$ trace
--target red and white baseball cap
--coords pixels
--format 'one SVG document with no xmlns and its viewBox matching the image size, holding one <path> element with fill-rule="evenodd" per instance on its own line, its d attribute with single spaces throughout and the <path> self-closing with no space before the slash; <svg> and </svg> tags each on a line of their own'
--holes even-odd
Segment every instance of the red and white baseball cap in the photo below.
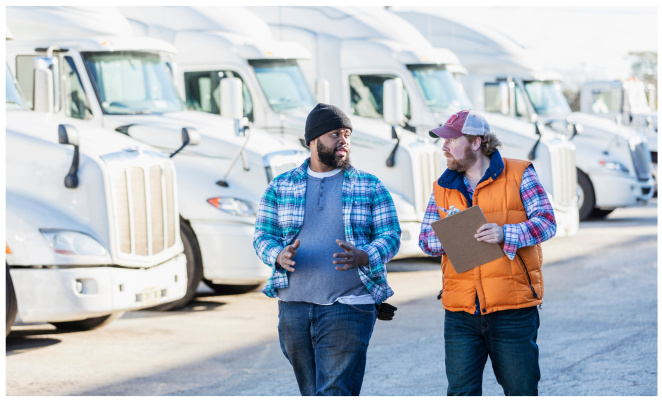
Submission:
<svg viewBox="0 0 662 401">
<path fill-rule="evenodd" d="M 486 119 L 479 114 L 471 110 L 463 110 L 452 115 L 445 124 L 430 131 L 429 135 L 434 138 L 441 138 L 448 139 L 457 138 L 465 134 L 470 135 L 477 135 L 481 136 L 490 133 L 490 127 Z"/>
</svg>

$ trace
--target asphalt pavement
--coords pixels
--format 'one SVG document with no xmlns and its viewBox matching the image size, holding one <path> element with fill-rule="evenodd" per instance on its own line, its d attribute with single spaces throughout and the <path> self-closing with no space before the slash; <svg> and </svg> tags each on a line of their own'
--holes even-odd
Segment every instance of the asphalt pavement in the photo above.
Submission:
<svg viewBox="0 0 662 401">
<path fill-rule="evenodd" d="M 89 332 L 61 332 L 46 324 L 16 327 L 6 342 L 6 395 L 88 395 L 291 396 L 299 394 L 291 367 L 281 352 L 277 336 L 277 304 L 256 290 L 246 294 L 218 296 L 201 287 L 199 297 L 184 310 L 173 312 L 133 311 L 104 328 Z M 602 396 L 657 395 L 658 284 L 657 200 L 647 207 L 615 210 L 607 219 L 582 223 L 578 235 L 565 238 L 555 238 L 543 244 L 545 292 L 538 339 L 542 377 L 539 387 L 540 395 Z M 443 310 L 436 296 L 442 284 L 438 261 L 430 259 L 408 259 L 390 263 L 388 279 L 396 294 L 388 301 L 399 308 L 393 321 L 377 321 L 370 345 L 362 396 L 432 396 L 446 394 L 443 340 Z M 503 395 L 488 361 L 484 374 L 483 395 Z"/>
</svg>

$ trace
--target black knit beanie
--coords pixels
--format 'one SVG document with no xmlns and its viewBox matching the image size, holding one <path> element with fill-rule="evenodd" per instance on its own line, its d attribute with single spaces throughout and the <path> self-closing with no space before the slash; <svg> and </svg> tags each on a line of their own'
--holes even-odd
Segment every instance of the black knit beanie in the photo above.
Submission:
<svg viewBox="0 0 662 401">
<path fill-rule="evenodd" d="M 305 142 L 307 147 L 312 140 L 330 131 L 341 128 L 347 128 L 352 130 L 351 121 L 341 109 L 335 106 L 321 103 L 319 103 L 309 114 L 306 121 L 305 132 Z"/>
</svg>

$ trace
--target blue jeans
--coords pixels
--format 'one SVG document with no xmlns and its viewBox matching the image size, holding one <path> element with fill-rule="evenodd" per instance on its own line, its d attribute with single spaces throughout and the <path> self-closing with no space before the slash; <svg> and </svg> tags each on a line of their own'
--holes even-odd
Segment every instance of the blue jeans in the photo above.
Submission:
<svg viewBox="0 0 662 401">
<path fill-rule="evenodd" d="M 484 315 L 474 315 L 464 312 L 455 312 L 445 311 L 444 335 L 445 339 L 445 361 L 448 384 L 447 395 L 467 395 L 478 396 L 482 395 L 482 380 L 484 367 L 489 354 L 497 381 L 502 386 L 505 395 L 538 395 L 538 383 L 540 379 L 539 352 L 536 342 L 539 325 L 539 316 L 536 306 L 522 309 L 500 311 Z"/>
<path fill-rule="evenodd" d="M 366 353 L 376 319 L 376 308 L 374 304 L 360 305 L 351 305 L 336 303 L 329 305 L 319 305 L 301 302 L 284 302 L 279 300 L 279 318 L 278 331 L 282 351 L 292 365 L 301 394 L 313 396 L 327 395 L 342 396 L 358 396 L 361 389 L 366 363 Z"/>
</svg>

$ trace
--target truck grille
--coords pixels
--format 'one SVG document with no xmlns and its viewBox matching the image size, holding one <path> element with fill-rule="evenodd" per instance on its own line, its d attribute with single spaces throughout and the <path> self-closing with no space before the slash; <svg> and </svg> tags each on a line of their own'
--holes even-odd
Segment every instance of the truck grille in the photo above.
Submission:
<svg viewBox="0 0 662 401">
<path fill-rule="evenodd" d="M 553 187 L 553 196 L 558 205 L 569 205 L 576 196 L 577 186 L 577 175 L 575 161 L 575 150 L 570 146 L 562 146 L 554 149 L 550 149 L 553 169 L 552 183 Z"/>
<path fill-rule="evenodd" d="M 445 166 L 442 167 L 442 160 L 445 160 L 441 151 L 440 150 L 427 150 L 421 151 L 418 158 L 419 162 L 419 166 L 414 166 L 415 170 L 419 172 L 419 182 L 421 182 L 421 186 L 420 191 L 416 191 L 416 197 L 415 202 L 417 215 L 422 220 L 433 189 L 433 185 L 437 178 L 441 176 L 442 170 Z"/>
<path fill-rule="evenodd" d="M 647 144 L 637 137 L 629 139 L 629 146 L 637 178 L 642 181 L 648 180 L 651 176 L 651 154 Z"/>
<path fill-rule="evenodd" d="M 263 162 L 264 164 L 267 180 L 269 183 L 274 178 L 279 175 L 300 166 L 307 157 L 306 153 L 299 151 L 280 151 L 278 152 L 274 152 L 264 156 Z"/>
<path fill-rule="evenodd" d="M 162 165 L 158 164 L 147 166 L 131 166 L 115 170 L 111 174 L 111 192 L 116 230 L 118 234 L 119 252 L 126 255 L 145 256 L 155 255 L 175 245 L 177 230 L 177 216 L 175 206 L 174 181 L 174 172 L 170 162 Z"/>
</svg>

